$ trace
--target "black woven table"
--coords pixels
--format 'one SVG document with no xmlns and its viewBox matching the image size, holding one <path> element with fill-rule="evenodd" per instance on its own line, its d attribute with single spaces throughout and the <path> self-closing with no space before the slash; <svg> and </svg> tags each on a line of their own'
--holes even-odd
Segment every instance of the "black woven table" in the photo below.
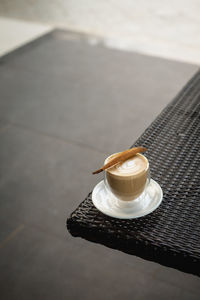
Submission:
<svg viewBox="0 0 200 300">
<path fill-rule="evenodd" d="M 200 71 L 193 77 L 176 97 L 161 113 L 134 144 L 133 146 L 143 145 L 149 150 L 145 153 L 150 163 L 151 171 L 151 177 L 157 181 L 161 186 L 164 193 L 164 197 L 163 201 L 158 209 L 152 213 L 144 217 L 131 220 L 121 220 L 109 217 L 98 211 L 93 205 L 91 199 L 91 192 L 87 197 L 71 215 L 67 222 L 67 228 L 73 236 L 78 236 L 97 243 L 151 260 L 167 266 L 173 267 L 183 271 L 195 274 L 200 276 Z"/>
</svg>

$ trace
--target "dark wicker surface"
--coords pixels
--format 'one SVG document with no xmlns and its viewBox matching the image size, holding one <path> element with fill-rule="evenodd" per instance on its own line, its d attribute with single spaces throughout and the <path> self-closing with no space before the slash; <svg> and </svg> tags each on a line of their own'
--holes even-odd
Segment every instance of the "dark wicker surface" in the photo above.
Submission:
<svg viewBox="0 0 200 300">
<path fill-rule="evenodd" d="M 164 197 L 163 201 L 158 209 L 149 215 L 138 219 L 128 220 L 120 220 L 106 216 L 97 210 L 93 205 L 91 199 L 91 192 L 87 197 L 71 215 L 67 222 L 68 229 L 73 236 L 79 236 L 91 241 L 103 244 L 109 247 L 116 249 L 167 265 L 193 274 L 200 275 L 200 70 L 187 84 L 177 96 L 161 113 L 136 142 L 133 146 L 140 145 L 148 148 L 146 155 L 150 163 L 151 169 L 151 177 L 157 181 L 161 186 L 164 193 Z"/>
</svg>

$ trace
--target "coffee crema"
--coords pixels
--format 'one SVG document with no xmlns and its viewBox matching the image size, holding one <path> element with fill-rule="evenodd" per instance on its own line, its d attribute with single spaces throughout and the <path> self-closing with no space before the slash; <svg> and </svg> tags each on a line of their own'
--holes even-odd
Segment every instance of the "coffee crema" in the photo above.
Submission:
<svg viewBox="0 0 200 300">
<path fill-rule="evenodd" d="M 148 171 L 149 167 L 148 160 L 144 156 L 140 154 L 136 154 L 135 156 L 106 170 L 105 175 L 105 181 L 107 186 L 115 196 L 119 198 L 120 200 L 129 201 L 136 199 L 144 190 L 146 183 L 148 175 Z M 116 153 L 107 158 L 105 162 L 106 163 L 118 153 Z"/>
<path fill-rule="evenodd" d="M 120 176 L 124 176 L 137 175 L 138 173 L 145 172 L 146 169 L 148 164 L 145 158 L 140 154 L 138 154 L 133 157 L 125 161 L 112 167 L 107 170 L 108 172 L 114 175 Z"/>
</svg>

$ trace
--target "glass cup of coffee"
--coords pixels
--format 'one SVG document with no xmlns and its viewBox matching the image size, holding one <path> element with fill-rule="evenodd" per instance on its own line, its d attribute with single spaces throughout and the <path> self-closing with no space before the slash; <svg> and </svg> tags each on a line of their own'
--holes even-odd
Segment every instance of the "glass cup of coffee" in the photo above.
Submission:
<svg viewBox="0 0 200 300">
<path fill-rule="evenodd" d="M 146 157 L 139 153 L 125 161 L 105 170 L 105 176 L 104 181 L 108 192 L 112 194 L 116 199 L 120 205 L 124 206 L 128 206 L 140 197 L 144 193 L 146 188 L 149 183 L 150 179 L 149 163 Z M 105 160 L 104 164 L 108 163 L 110 159 L 115 157 L 119 153 L 115 153 L 110 156 Z"/>
</svg>

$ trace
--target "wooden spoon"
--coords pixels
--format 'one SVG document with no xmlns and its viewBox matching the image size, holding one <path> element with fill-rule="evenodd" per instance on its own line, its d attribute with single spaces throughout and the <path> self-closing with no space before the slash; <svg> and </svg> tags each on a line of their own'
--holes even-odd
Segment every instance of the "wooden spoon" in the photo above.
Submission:
<svg viewBox="0 0 200 300">
<path fill-rule="evenodd" d="M 130 158 L 137 154 L 137 153 L 144 152 L 147 150 L 145 147 L 136 147 L 134 148 L 133 148 L 123 151 L 119 153 L 112 159 L 106 164 L 99 169 L 93 172 L 92 174 L 97 174 L 113 166 Z"/>
</svg>

